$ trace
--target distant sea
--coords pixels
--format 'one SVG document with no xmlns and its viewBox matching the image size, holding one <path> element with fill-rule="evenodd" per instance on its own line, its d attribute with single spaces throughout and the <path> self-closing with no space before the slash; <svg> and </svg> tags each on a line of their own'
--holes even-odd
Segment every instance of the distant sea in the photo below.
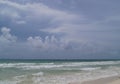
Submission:
<svg viewBox="0 0 120 84">
<path fill-rule="evenodd" d="M 68 84 L 68 83 L 77 81 L 81 82 L 83 81 L 96 79 L 105 77 L 114 76 L 120 75 L 120 60 L 4 60 L 6 59 L 2 60 L 1 58 L 0 63 L 0 84 Z"/>
</svg>

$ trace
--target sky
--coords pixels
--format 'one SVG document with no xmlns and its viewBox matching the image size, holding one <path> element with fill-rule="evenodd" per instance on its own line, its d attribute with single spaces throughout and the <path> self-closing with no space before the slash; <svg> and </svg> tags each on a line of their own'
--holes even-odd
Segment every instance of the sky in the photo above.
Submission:
<svg viewBox="0 0 120 84">
<path fill-rule="evenodd" d="M 0 59 L 34 59 L 120 59 L 120 9 L 119 0 L 0 0 Z"/>
</svg>

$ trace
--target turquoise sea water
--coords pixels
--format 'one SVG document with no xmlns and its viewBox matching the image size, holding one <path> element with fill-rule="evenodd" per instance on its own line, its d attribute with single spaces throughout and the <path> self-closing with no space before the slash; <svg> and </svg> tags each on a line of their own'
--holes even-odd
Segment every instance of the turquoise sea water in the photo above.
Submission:
<svg viewBox="0 0 120 84">
<path fill-rule="evenodd" d="M 101 61 L 95 60 L 92 61 L 88 60 L 52 60 L 0 60 L 0 84 L 67 84 L 71 82 L 77 81 L 81 82 L 83 81 L 95 79 L 105 77 L 120 75 L 120 61 L 118 60 L 113 60 L 105 61 L 99 60 Z"/>
</svg>

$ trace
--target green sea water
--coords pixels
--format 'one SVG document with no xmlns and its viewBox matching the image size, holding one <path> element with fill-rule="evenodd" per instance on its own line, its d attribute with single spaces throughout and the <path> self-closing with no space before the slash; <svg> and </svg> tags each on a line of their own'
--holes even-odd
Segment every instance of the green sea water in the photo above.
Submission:
<svg viewBox="0 0 120 84">
<path fill-rule="evenodd" d="M 0 84 L 67 84 L 71 82 L 77 81 L 81 82 L 83 81 L 95 79 L 104 77 L 115 76 L 120 74 L 120 61 L 118 60 L 2 60 L 1 58 L 0 63 Z"/>
</svg>

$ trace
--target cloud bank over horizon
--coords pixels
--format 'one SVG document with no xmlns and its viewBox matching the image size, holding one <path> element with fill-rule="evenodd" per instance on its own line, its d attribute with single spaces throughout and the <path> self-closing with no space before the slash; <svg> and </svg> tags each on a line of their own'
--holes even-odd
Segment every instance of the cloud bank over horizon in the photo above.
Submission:
<svg viewBox="0 0 120 84">
<path fill-rule="evenodd" d="M 109 58 L 120 58 L 120 24 L 119 25 L 120 19 L 119 5 L 118 2 L 120 1 L 103 1 L 105 0 L 98 1 L 90 0 L 92 1 L 86 0 L 68 0 L 70 1 L 60 0 L 58 1 L 54 0 L 51 2 L 48 0 L 33 0 L 35 1 L 29 0 L 1 0 L 0 3 L 0 27 L 1 31 L 0 36 L 0 58 L 22 58 L 22 59 L 26 58 L 31 59 L 31 58 L 35 59 L 39 58 L 43 59 L 44 58 L 65 59 L 84 59 Z"/>
</svg>

